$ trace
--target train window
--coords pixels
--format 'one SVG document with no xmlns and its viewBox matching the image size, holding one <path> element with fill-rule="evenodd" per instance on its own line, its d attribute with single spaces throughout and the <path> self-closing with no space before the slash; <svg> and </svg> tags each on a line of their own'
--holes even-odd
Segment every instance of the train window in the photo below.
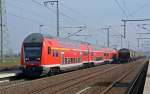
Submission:
<svg viewBox="0 0 150 94">
<path fill-rule="evenodd" d="M 51 47 L 48 47 L 48 54 L 51 54 Z"/>
<path fill-rule="evenodd" d="M 55 51 L 53 49 L 53 57 L 55 57 Z"/>
<path fill-rule="evenodd" d="M 67 64 L 67 58 L 65 58 L 65 64 Z"/>
<path fill-rule="evenodd" d="M 71 58 L 71 63 L 73 63 L 73 58 Z"/>
<path fill-rule="evenodd" d="M 58 57 L 58 51 L 56 51 L 55 55 L 56 53 L 56 57 Z"/>
<path fill-rule="evenodd" d="M 70 58 L 72 59 L 72 62 L 70 63 L 74 63 L 74 58 Z"/>
<path fill-rule="evenodd" d="M 77 58 L 75 58 L 75 63 L 77 63 Z"/>
<path fill-rule="evenodd" d="M 109 53 L 107 53 L 107 56 L 109 56 Z"/>
<path fill-rule="evenodd" d="M 75 58 L 73 60 L 74 62 L 72 63 L 76 63 Z"/>
<path fill-rule="evenodd" d="M 102 57 L 96 57 L 96 61 L 99 61 L 103 59 Z"/>
<path fill-rule="evenodd" d="M 104 56 L 107 56 L 107 53 L 104 53 Z"/>
<path fill-rule="evenodd" d="M 69 58 L 67 58 L 67 60 L 66 64 L 69 64 Z"/>
<path fill-rule="evenodd" d="M 24 49 L 25 57 L 25 61 L 40 61 L 41 57 L 41 47 L 25 47 Z"/>
<path fill-rule="evenodd" d="M 76 63 L 78 63 L 78 58 L 76 58 Z"/>
<path fill-rule="evenodd" d="M 82 53 L 84 54 L 82 55 L 87 56 L 88 54 L 88 52 L 86 51 Z"/>
<path fill-rule="evenodd" d="M 68 64 L 72 63 L 71 62 L 71 59 L 69 57 L 68 59 Z"/>
<path fill-rule="evenodd" d="M 78 58 L 78 63 L 80 63 L 80 58 Z"/>
<path fill-rule="evenodd" d="M 73 58 L 73 63 L 75 63 L 75 58 Z"/>
<path fill-rule="evenodd" d="M 59 55 L 58 51 L 57 50 L 53 50 L 53 57 L 58 57 Z"/>
</svg>

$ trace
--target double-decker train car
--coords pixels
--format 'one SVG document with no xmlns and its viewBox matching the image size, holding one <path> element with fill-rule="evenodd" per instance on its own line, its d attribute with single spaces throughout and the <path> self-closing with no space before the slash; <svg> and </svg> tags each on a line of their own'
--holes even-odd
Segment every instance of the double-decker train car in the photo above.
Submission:
<svg viewBox="0 0 150 94">
<path fill-rule="evenodd" d="M 24 75 L 38 75 L 38 76 L 42 74 L 49 74 L 58 72 L 62 70 L 66 70 L 76 68 L 83 67 L 88 67 L 96 65 L 101 64 L 106 60 L 108 61 L 112 59 L 113 53 L 116 54 L 116 52 L 106 49 L 101 50 L 100 48 L 98 49 L 94 47 L 94 46 L 90 44 L 85 42 L 69 40 L 61 38 L 53 37 L 48 35 L 44 35 L 39 33 L 32 33 L 24 39 L 22 46 L 21 53 L 21 65 L 24 67 L 22 67 Z M 107 56 L 106 54 L 107 52 Z"/>
<path fill-rule="evenodd" d="M 143 52 L 140 52 L 129 49 L 125 48 L 123 48 L 119 50 L 118 53 L 118 60 L 121 64 L 122 63 L 133 61 L 138 59 L 144 57 L 144 56 Z"/>
<path fill-rule="evenodd" d="M 110 63 L 116 62 L 115 61 L 115 60 L 118 56 L 118 51 L 114 49 L 106 48 L 102 48 L 101 51 L 103 52 L 103 56 L 104 62 L 105 64 Z"/>
</svg>

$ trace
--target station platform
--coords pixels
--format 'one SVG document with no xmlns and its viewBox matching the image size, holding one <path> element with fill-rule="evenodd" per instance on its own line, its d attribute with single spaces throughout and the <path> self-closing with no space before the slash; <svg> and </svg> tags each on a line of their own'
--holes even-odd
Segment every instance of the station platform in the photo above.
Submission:
<svg viewBox="0 0 150 94">
<path fill-rule="evenodd" d="M 8 71 L 0 72 L 0 79 L 10 77 L 16 76 L 20 74 L 21 74 L 22 71 L 18 70 L 11 70 L 13 71 Z"/>
<path fill-rule="evenodd" d="M 143 94 L 150 94 L 150 61 L 149 59 L 149 64 L 147 73 L 146 82 L 145 83 L 144 90 Z"/>
</svg>

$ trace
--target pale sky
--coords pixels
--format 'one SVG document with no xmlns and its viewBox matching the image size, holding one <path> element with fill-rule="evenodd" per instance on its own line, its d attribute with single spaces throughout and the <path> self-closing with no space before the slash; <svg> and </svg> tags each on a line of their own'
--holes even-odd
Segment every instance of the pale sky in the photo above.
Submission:
<svg viewBox="0 0 150 94">
<path fill-rule="evenodd" d="M 67 33 L 72 33 L 77 31 L 80 29 L 76 28 L 62 28 L 65 27 L 71 27 L 86 26 L 87 28 L 80 33 L 78 34 L 81 35 L 88 34 L 93 36 L 87 38 L 86 41 L 95 44 L 97 40 L 99 45 L 106 45 L 107 34 L 100 28 L 103 28 L 107 26 L 111 26 L 110 33 L 110 47 L 114 47 L 114 45 L 118 45 L 117 48 L 120 48 L 120 38 L 114 37 L 112 37 L 111 35 L 121 34 L 123 34 L 123 29 L 121 19 L 150 19 L 150 11 L 149 13 L 150 5 L 150 0 L 59 0 L 60 20 L 60 35 L 61 37 L 65 37 L 69 34 Z M 8 31 L 9 36 L 8 40 L 10 41 L 9 44 L 9 48 L 10 48 L 15 52 L 19 52 L 21 47 L 21 44 L 24 38 L 29 34 L 35 32 L 40 32 L 39 27 L 41 24 L 44 25 L 41 30 L 43 34 L 49 34 L 53 36 L 56 36 L 56 5 L 49 5 L 49 8 L 44 7 L 46 6 L 41 5 L 39 5 L 44 3 L 41 3 L 48 0 L 6 0 L 7 17 Z M 149 25 L 143 26 L 147 28 L 146 30 L 142 29 L 142 27 L 136 25 L 141 24 L 150 24 L 150 20 L 146 22 L 131 22 L 127 23 L 127 35 L 126 39 L 123 39 L 123 47 L 127 47 L 128 43 L 130 44 L 130 48 L 135 49 L 137 48 L 137 40 L 136 38 L 140 36 L 135 33 L 139 32 L 150 32 L 150 31 L 148 31 L 149 27 Z M 80 40 L 84 41 L 85 38 L 80 36 L 81 37 L 74 36 L 70 39 Z M 140 42 L 146 42 L 150 44 L 148 40 L 144 40 Z M 147 35 L 143 36 L 143 35 L 140 37 L 150 37 Z M 35 1 L 39 2 L 40 4 L 34 2 Z"/>
</svg>

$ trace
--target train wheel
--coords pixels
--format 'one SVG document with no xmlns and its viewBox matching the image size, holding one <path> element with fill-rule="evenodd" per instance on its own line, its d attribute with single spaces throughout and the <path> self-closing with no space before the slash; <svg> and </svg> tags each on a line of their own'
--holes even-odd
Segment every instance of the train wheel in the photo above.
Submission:
<svg viewBox="0 0 150 94">
<path fill-rule="evenodd" d="M 53 75 L 59 74 L 60 72 L 60 68 L 58 67 L 53 67 L 55 68 L 50 68 L 48 75 L 52 76 Z"/>
<path fill-rule="evenodd" d="M 89 65 L 90 67 L 94 67 L 95 66 L 93 62 L 92 61 Z"/>
<path fill-rule="evenodd" d="M 89 66 L 89 64 L 88 63 L 84 63 L 83 65 L 83 69 L 90 67 Z"/>
</svg>

